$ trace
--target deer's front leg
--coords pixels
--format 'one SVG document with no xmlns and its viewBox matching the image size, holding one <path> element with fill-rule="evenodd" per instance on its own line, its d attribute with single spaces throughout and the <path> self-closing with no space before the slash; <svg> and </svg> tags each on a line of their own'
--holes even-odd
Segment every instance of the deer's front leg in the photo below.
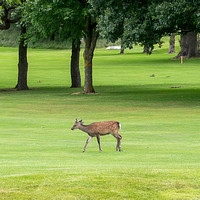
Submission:
<svg viewBox="0 0 200 200">
<path fill-rule="evenodd" d="M 101 146 L 100 143 L 100 135 L 95 136 L 97 137 L 97 141 L 99 146 L 99 151 L 102 152 Z"/>
<path fill-rule="evenodd" d="M 83 151 L 84 153 L 88 144 L 92 138 L 93 137 L 89 136 L 84 147 Z"/>
</svg>

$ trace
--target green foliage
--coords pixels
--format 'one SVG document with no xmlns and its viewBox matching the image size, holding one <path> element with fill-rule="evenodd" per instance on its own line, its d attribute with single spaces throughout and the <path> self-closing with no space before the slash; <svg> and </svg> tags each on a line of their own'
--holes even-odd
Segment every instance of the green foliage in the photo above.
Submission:
<svg viewBox="0 0 200 200">
<path fill-rule="evenodd" d="M 0 183 L 0 198 L 9 200 L 34 199 L 136 199 L 140 200 L 199 199 L 200 189 L 199 155 L 200 149 L 199 143 L 200 139 L 199 131 L 200 127 L 199 118 L 200 110 L 199 75 L 199 59 L 186 60 L 182 66 L 179 61 L 168 60 L 172 56 L 166 54 L 168 50 L 168 38 L 162 49 L 158 49 L 150 56 L 142 54 L 142 48 L 138 46 L 126 51 L 124 56 L 113 50 L 109 51 L 102 49 L 96 49 L 94 60 L 94 84 L 98 94 L 88 95 L 81 94 L 77 95 L 71 95 L 82 89 L 70 89 L 69 71 L 71 51 L 67 50 L 49 50 L 29 49 L 29 85 L 32 89 L 28 91 L 0 91 L 0 113 L 2 117 L 0 123 Z M 101 137 L 103 152 L 99 153 L 95 138 L 89 143 L 87 151 L 83 154 L 82 149 L 87 137 L 84 132 L 70 130 L 76 117 L 83 119 L 86 125 L 95 121 L 112 120 L 119 120 L 122 125 L 122 147 L 124 152 L 114 152 L 116 143 L 115 137 L 110 136 Z M 10 88 L 16 83 L 17 65 L 17 48 L 0 48 L 1 73 L 0 88 Z M 80 65 L 83 66 L 83 58 Z M 84 70 L 81 68 L 82 75 Z"/>
<path fill-rule="evenodd" d="M 99 16 L 98 21 L 99 26 L 98 26 L 100 31 L 101 37 L 105 38 L 109 41 L 114 42 L 119 39 L 119 38 L 123 40 L 124 27 L 126 23 L 127 18 L 131 17 L 129 12 L 127 12 L 129 6 L 133 9 L 135 9 L 134 5 L 134 1 L 130 1 L 128 4 L 126 1 L 122 1 L 122 2 L 110 0 L 111 1 L 100 0 L 102 1 L 92 1 L 93 9 L 97 12 Z"/>
<path fill-rule="evenodd" d="M 146 1 L 116 1 L 112 0 L 108 1 L 100 0 L 102 1 L 94 1 L 93 3 L 96 7 L 96 8 L 100 7 L 101 9 L 100 13 L 99 27 L 101 31 L 101 35 L 111 41 L 114 41 L 120 38 L 122 39 L 125 47 L 133 48 L 132 47 L 133 44 L 139 44 L 146 47 L 152 52 L 154 44 L 160 43 L 161 36 L 153 32 L 153 23 L 150 15 L 147 11 L 150 4 L 150 2 Z"/>
<path fill-rule="evenodd" d="M 85 9 L 82 4 L 78 1 L 70 1 L 72 0 L 64 1 L 48 1 L 43 0 L 39 1 L 32 1 L 26 4 L 24 11 L 23 20 L 25 24 L 32 24 L 28 31 L 29 37 L 36 40 L 39 38 L 50 38 L 54 34 L 58 34 L 62 39 L 66 39 L 70 38 L 80 40 L 83 36 L 83 31 L 85 23 L 84 18 L 86 14 Z M 34 31 L 38 34 L 33 35 Z"/>
<path fill-rule="evenodd" d="M 160 1 L 162 2 L 158 4 L 154 4 L 148 8 L 151 14 L 154 21 L 154 28 L 156 31 L 160 31 L 166 33 L 181 31 L 190 32 L 198 32 L 200 31 L 199 27 L 200 17 L 199 18 L 200 12 L 200 2 L 197 0 L 192 1 L 184 0 L 177 0 L 173 1 Z"/>
<path fill-rule="evenodd" d="M 113 42 L 119 39 L 123 39 L 125 47 L 132 48 L 132 44 L 139 44 L 148 48 L 151 54 L 155 44 L 162 44 L 161 39 L 164 35 L 179 31 L 191 31 L 200 32 L 200 4 L 198 0 L 188 1 L 190 0 L 183 0 L 167 1 L 163 0 L 145 1 L 125 1 L 105 0 L 91 1 L 67 0 L 68 1 L 60 0 L 42 0 L 38 1 L 34 0 L 25 1 L 11 0 L 2 2 L 8 6 L 15 5 L 19 5 L 15 10 L 14 15 L 21 15 L 22 19 L 20 23 L 25 23 L 28 30 L 25 36 L 28 40 L 28 41 L 33 43 L 39 39 L 44 38 L 50 38 L 53 34 L 57 34 L 64 40 L 71 38 L 79 40 L 86 34 L 86 22 L 85 20 L 88 15 L 91 15 L 93 20 L 98 23 L 98 27 L 101 32 L 101 37 L 105 38 L 109 41 Z"/>
<path fill-rule="evenodd" d="M 151 53 L 153 49 L 155 44 L 163 45 L 161 39 L 164 35 L 168 35 L 179 31 L 186 32 L 190 31 L 195 32 L 200 32 L 200 2 L 197 0 L 192 1 L 188 0 L 179 0 L 167 1 L 163 0 L 145 1 L 129 1 L 102 0 L 98 1 L 92 1 L 97 10 L 99 8 L 101 14 L 100 21 L 100 28 L 102 36 L 106 38 L 111 41 L 114 41 L 119 38 L 123 38 L 124 44 L 127 47 L 132 48 L 132 44 L 140 44 L 144 46 L 150 50 L 149 53 Z"/>
<path fill-rule="evenodd" d="M 23 1 L 24 3 L 24 0 L 4 0 L 5 2 L 12 5 L 13 4 L 22 4 Z"/>
</svg>

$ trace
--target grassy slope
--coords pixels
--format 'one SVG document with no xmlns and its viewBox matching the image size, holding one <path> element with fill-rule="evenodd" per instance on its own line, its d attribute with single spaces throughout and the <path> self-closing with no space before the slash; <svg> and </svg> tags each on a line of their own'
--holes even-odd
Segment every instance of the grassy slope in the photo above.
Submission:
<svg viewBox="0 0 200 200">
<path fill-rule="evenodd" d="M 200 127 L 199 118 L 200 114 L 199 67 L 200 60 L 186 60 L 182 66 L 178 61 L 168 60 L 173 56 L 165 54 L 167 47 L 159 50 L 150 56 L 141 54 L 141 48 L 137 47 L 133 50 L 127 50 L 125 55 L 119 55 L 117 51 L 107 51 L 97 48 L 94 63 L 94 85 L 98 94 L 92 95 L 72 95 L 72 93 L 80 91 L 80 89 L 70 89 L 69 69 L 70 57 L 70 51 L 60 50 L 29 50 L 29 86 L 34 89 L 27 91 L 0 91 L 0 199 L 149 199 L 200 199 L 200 174 L 199 169 L 200 159 L 200 137 L 199 133 Z M 116 143 L 115 139 L 111 136 L 101 137 L 103 153 L 98 153 L 98 147 L 95 137 L 89 144 L 85 153 L 81 153 L 87 135 L 78 130 L 73 132 L 70 130 L 76 117 L 83 119 L 86 124 L 96 121 L 109 120 L 119 120 L 122 125 L 122 153 L 114 152 Z M 1 75 L 0 88 L 11 88 L 16 84 L 17 48 L 0 48 Z M 84 62 L 81 58 L 81 67 Z M 153 73 L 156 77 L 150 77 Z"/>
</svg>

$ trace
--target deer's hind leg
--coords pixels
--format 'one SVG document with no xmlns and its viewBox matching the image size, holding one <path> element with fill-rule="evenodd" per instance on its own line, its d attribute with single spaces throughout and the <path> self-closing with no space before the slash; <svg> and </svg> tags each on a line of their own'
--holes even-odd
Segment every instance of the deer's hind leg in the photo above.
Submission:
<svg viewBox="0 0 200 200">
<path fill-rule="evenodd" d="M 118 134 L 113 134 L 113 135 L 117 140 L 116 151 L 119 151 L 117 150 L 121 151 L 121 144 L 122 136 Z"/>
<path fill-rule="evenodd" d="M 98 135 L 96 136 L 99 147 L 99 151 L 102 152 L 100 141 L 100 135 Z"/>
<path fill-rule="evenodd" d="M 121 148 L 121 144 L 122 136 L 120 135 L 118 135 L 117 142 L 118 140 L 117 145 L 118 143 L 118 148 L 120 152 L 122 151 Z M 117 149 L 116 148 L 116 150 L 117 150 Z"/>
</svg>

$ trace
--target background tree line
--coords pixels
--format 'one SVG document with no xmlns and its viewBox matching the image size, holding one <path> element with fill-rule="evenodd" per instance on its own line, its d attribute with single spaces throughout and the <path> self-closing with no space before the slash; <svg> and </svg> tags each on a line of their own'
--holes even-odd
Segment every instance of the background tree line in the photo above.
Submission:
<svg viewBox="0 0 200 200">
<path fill-rule="evenodd" d="M 81 79 L 79 67 L 79 63 L 81 39 L 84 38 L 84 67 L 85 71 L 84 92 L 89 93 L 95 92 L 93 85 L 92 74 L 92 63 L 97 40 L 100 37 L 105 38 L 109 41 L 114 42 L 120 38 L 122 42 L 122 49 L 127 48 L 131 48 L 135 45 L 142 45 L 146 53 L 151 54 L 155 44 L 162 45 L 162 36 L 171 35 L 171 44 L 173 48 L 174 34 L 180 34 L 181 38 L 180 42 L 181 50 L 175 58 L 182 56 L 186 58 L 199 57 L 197 35 L 200 31 L 200 4 L 199 0 L 175 0 L 171 1 L 161 0 L 155 0 L 151 1 L 145 0 L 140 1 L 132 0 L 134 1 L 98 0 L 99 1 L 91 0 L 0 0 L 1 16 L 0 30 L 8 30 L 12 24 L 17 24 L 20 30 L 19 46 L 18 81 L 15 89 L 24 90 L 28 89 L 27 80 L 28 67 L 27 54 L 27 47 L 30 42 L 34 42 L 42 38 L 50 38 L 57 33 L 62 40 L 70 38 L 72 51 L 71 60 L 71 87 L 81 87 Z"/>
</svg>

